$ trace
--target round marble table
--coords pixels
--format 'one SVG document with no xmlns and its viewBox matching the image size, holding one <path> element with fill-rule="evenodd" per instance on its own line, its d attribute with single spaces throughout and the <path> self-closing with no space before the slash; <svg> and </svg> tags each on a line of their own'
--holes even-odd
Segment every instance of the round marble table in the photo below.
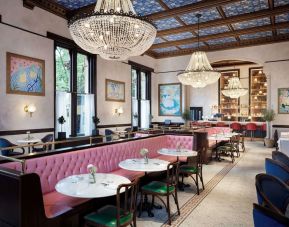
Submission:
<svg viewBox="0 0 289 227">
<path fill-rule="evenodd" d="M 21 139 L 16 141 L 18 144 L 23 144 L 28 145 L 41 142 L 41 140 L 37 138 L 30 137 L 30 138 Z M 31 151 L 31 147 L 29 145 L 28 149 L 28 153 L 32 152 Z"/>
<path fill-rule="evenodd" d="M 178 158 L 181 157 L 186 157 L 197 156 L 198 152 L 196 151 L 191 150 L 187 149 L 173 149 L 163 148 L 157 151 L 157 152 L 162 155 L 175 156 Z"/>
<path fill-rule="evenodd" d="M 73 197 L 84 198 L 99 198 L 112 196 L 117 194 L 117 187 L 121 184 L 127 184 L 132 182 L 125 177 L 113 174 L 100 173 L 96 173 L 95 175 L 96 183 L 90 183 L 89 174 L 73 175 L 63 179 L 58 182 L 55 187 L 56 191 L 62 194 Z"/>
<path fill-rule="evenodd" d="M 167 170 L 167 166 L 169 163 L 170 162 L 158 159 L 148 159 L 148 163 L 146 164 L 143 158 L 139 159 L 128 159 L 123 161 L 119 163 L 119 166 L 120 168 L 132 171 L 154 172 L 158 172 Z"/>
</svg>

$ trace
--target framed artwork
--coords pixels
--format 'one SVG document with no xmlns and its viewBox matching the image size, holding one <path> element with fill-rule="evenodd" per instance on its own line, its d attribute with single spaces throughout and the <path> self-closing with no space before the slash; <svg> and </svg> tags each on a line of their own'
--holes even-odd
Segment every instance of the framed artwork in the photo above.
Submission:
<svg viewBox="0 0 289 227">
<path fill-rule="evenodd" d="M 279 88 L 278 91 L 278 113 L 281 114 L 289 114 L 289 88 Z"/>
<path fill-rule="evenodd" d="M 124 102 L 125 102 L 125 84 L 124 82 L 107 79 L 105 81 L 106 84 L 105 89 L 105 100 L 107 101 Z"/>
<path fill-rule="evenodd" d="M 158 88 L 159 104 L 159 116 L 181 116 L 182 112 L 182 87 L 181 83 L 170 83 L 168 84 L 159 84 Z"/>
<path fill-rule="evenodd" d="M 45 61 L 38 59 L 16 54 L 10 53 L 7 52 L 6 57 L 7 62 L 6 81 L 6 92 L 9 94 L 31 95 L 36 96 L 45 96 Z"/>
</svg>

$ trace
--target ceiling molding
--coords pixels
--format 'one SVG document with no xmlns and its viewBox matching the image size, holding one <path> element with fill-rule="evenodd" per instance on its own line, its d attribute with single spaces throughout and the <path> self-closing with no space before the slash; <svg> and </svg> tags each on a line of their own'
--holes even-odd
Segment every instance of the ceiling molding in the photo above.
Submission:
<svg viewBox="0 0 289 227">
<path fill-rule="evenodd" d="M 250 28 L 237 30 L 233 31 L 204 36 L 200 36 L 200 42 L 202 42 L 215 39 L 219 39 L 224 38 L 237 36 L 247 34 L 251 34 L 259 32 L 267 31 L 271 31 L 275 29 L 289 28 L 289 22 L 281 22 L 283 23 L 279 23 L 272 26 L 271 24 L 267 25 Z M 194 43 L 198 41 L 198 37 L 193 37 L 195 38 L 190 38 L 181 40 L 171 41 L 155 44 L 150 48 L 150 50 L 159 48 L 163 48 L 167 47 L 174 46 L 189 44 Z"/>
<path fill-rule="evenodd" d="M 217 68 L 230 67 L 237 66 L 252 65 L 256 65 L 257 63 L 252 62 L 248 61 L 232 60 L 221 60 L 223 61 L 219 61 L 217 62 L 211 63 L 211 65 L 213 68 Z"/>
<path fill-rule="evenodd" d="M 200 29 L 214 27 L 242 22 L 266 17 L 270 17 L 272 15 L 276 15 L 280 14 L 287 13 L 289 12 L 289 4 L 286 5 L 277 7 L 271 10 L 269 9 L 261 10 L 256 12 L 250 13 L 224 18 L 214 20 L 200 23 Z M 168 35 L 181 33 L 194 30 L 197 29 L 198 25 L 196 24 L 191 24 L 193 25 L 188 25 L 171 29 L 164 30 L 160 31 L 158 31 L 157 36 L 166 36 Z"/>
<path fill-rule="evenodd" d="M 247 40 L 243 40 L 239 42 L 235 42 L 222 44 L 218 45 L 213 45 L 209 47 L 203 46 L 205 47 L 200 47 L 200 50 L 203 51 L 209 52 L 214 51 L 219 51 L 229 49 L 241 48 L 246 47 L 262 45 L 267 44 L 289 41 L 289 34 L 285 34 L 287 35 L 281 35 L 274 37 L 268 37 L 255 39 Z M 177 51 L 175 51 L 160 53 L 156 54 L 156 58 L 158 59 L 162 58 L 173 57 L 192 54 L 193 52 L 197 50 L 196 48 L 193 48 L 189 49 L 185 49 Z"/>
</svg>

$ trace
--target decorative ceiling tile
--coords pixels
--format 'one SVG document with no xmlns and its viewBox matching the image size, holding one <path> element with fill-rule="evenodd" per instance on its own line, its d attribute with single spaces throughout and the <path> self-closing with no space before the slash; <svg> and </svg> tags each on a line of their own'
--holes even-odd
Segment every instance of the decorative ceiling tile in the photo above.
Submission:
<svg viewBox="0 0 289 227">
<path fill-rule="evenodd" d="M 217 27 L 214 27 L 210 28 L 202 29 L 199 31 L 200 36 L 204 36 L 209 35 L 221 33 L 228 32 L 229 30 L 227 26 L 221 26 Z"/>
<path fill-rule="evenodd" d="M 158 53 L 162 53 L 167 52 L 179 50 L 175 47 L 168 47 L 166 48 L 162 48 L 154 49 L 154 51 Z"/>
<path fill-rule="evenodd" d="M 259 18 L 261 19 L 252 20 L 244 22 L 232 24 L 234 28 L 234 29 L 238 30 L 240 29 L 244 29 L 254 27 L 262 26 L 271 24 L 270 18 Z"/>
<path fill-rule="evenodd" d="M 182 49 L 188 49 L 197 48 L 198 47 L 198 43 L 192 43 L 190 44 L 181 45 L 177 46 L 180 47 Z M 205 45 L 204 44 L 203 42 L 200 42 L 199 46 L 200 44 L 200 47 Z"/>
<path fill-rule="evenodd" d="M 192 33 L 188 32 L 184 32 L 184 33 L 175 34 L 162 37 L 169 41 L 173 41 L 185 39 L 194 37 Z"/>
<path fill-rule="evenodd" d="M 146 15 L 162 11 L 164 10 L 160 4 L 156 1 L 154 0 L 134 0 L 133 3 L 134 8 L 137 14 L 142 15 Z"/>
<path fill-rule="evenodd" d="M 268 9 L 268 0 L 244 0 L 240 2 L 237 2 L 223 6 L 223 9 L 227 17 L 228 16 L 234 16 L 247 13 L 250 13 L 265 9 Z"/>
<path fill-rule="evenodd" d="M 55 0 L 57 3 L 71 10 L 77 9 L 88 5 L 96 3 L 96 0 Z"/>
<path fill-rule="evenodd" d="M 199 21 L 198 20 L 196 16 L 196 15 L 200 13 L 202 16 L 200 19 L 200 23 L 204 22 L 221 18 L 220 14 L 218 12 L 215 8 L 211 8 L 211 9 L 202 10 L 200 11 L 196 11 L 192 13 L 181 15 L 180 18 L 187 24 L 195 24 Z"/>
<path fill-rule="evenodd" d="M 227 43 L 236 42 L 236 39 L 232 37 L 226 37 L 228 38 L 223 38 L 211 40 L 210 40 L 206 42 L 210 45 L 215 45 Z"/>
<path fill-rule="evenodd" d="M 165 42 L 162 38 L 158 37 L 156 37 L 154 43 L 155 44 L 161 43 Z"/>
<path fill-rule="evenodd" d="M 251 34 L 245 34 L 240 36 L 240 38 L 241 40 L 254 39 L 266 37 L 272 36 L 272 32 L 268 31 L 264 32 L 260 32 Z"/>
<path fill-rule="evenodd" d="M 289 13 L 286 14 L 276 15 L 275 18 L 276 23 L 284 22 L 288 22 L 289 20 Z"/>
<path fill-rule="evenodd" d="M 275 7 L 284 5 L 289 4 L 289 0 L 275 0 L 274 3 L 274 5 Z"/>
<path fill-rule="evenodd" d="M 164 30 L 173 28 L 181 26 L 181 25 L 176 19 L 172 18 L 167 18 L 169 19 L 165 19 L 154 21 L 154 24 L 157 26 L 158 30 Z"/>
<path fill-rule="evenodd" d="M 164 3 L 170 8 L 174 8 L 190 4 L 199 2 L 202 0 L 163 0 Z"/>
<path fill-rule="evenodd" d="M 289 34 L 289 28 L 285 28 L 287 29 L 278 29 L 277 32 L 278 35 L 287 34 Z"/>
</svg>

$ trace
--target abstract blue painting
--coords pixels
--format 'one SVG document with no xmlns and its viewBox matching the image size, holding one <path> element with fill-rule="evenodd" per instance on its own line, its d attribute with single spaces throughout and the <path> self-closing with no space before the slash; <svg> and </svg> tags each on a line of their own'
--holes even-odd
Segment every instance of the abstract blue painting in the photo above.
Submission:
<svg viewBox="0 0 289 227">
<path fill-rule="evenodd" d="M 181 110 L 182 108 L 182 98 L 181 100 L 182 94 L 182 88 L 181 83 L 172 83 L 168 84 L 159 84 L 159 116 L 181 116 L 182 112 Z"/>
</svg>

